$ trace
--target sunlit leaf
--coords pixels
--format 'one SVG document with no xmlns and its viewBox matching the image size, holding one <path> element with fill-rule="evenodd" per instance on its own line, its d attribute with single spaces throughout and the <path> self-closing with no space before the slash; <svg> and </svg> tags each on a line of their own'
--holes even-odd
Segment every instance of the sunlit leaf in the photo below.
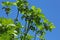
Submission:
<svg viewBox="0 0 60 40">
<path fill-rule="evenodd" d="M 34 10 L 37 8 L 34 6 L 31 7 L 33 11 Z"/>
<path fill-rule="evenodd" d="M 37 12 L 40 13 L 41 13 L 41 9 L 39 8 L 37 8 Z"/>
<path fill-rule="evenodd" d="M 53 24 L 53 23 L 50 22 L 49 25 L 49 31 L 53 31 L 51 30 L 55 28 L 55 26 Z"/>
</svg>

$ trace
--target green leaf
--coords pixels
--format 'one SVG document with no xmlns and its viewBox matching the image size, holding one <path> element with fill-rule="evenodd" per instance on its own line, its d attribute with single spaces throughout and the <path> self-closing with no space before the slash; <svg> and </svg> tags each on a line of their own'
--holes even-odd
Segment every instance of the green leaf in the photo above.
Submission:
<svg viewBox="0 0 60 40">
<path fill-rule="evenodd" d="M 33 11 L 34 10 L 37 8 L 34 6 L 31 7 Z"/>
<path fill-rule="evenodd" d="M 40 13 L 42 12 L 40 8 L 37 8 L 37 12 Z"/>
<path fill-rule="evenodd" d="M 47 32 L 49 28 L 49 27 L 47 23 L 44 23 L 44 27 Z"/>
<path fill-rule="evenodd" d="M 5 33 L 0 36 L 0 40 L 10 40 L 10 35 Z"/>
<path fill-rule="evenodd" d="M 13 19 L 8 19 L 4 18 L 3 20 L 2 18 L 2 24 L 5 25 L 6 25 L 14 23 L 12 20 Z"/>
<path fill-rule="evenodd" d="M 27 38 L 31 40 L 31 39 L 34 37 L 29 34 L 27 34 Z"/>
<path fill-rule="evenodd" d="M 19 22 L 15 25 L 19 28 L 22 28 L 21 23 Z"/>
<path fill-rule="evenodd" d="M 2 5 L 5 6 L 10 6 L 8 7 L 12 6 L 12 3 L 8 1 L 6 2 L 2 2 Z"/>
<path fill-rule="evenodd" d="M 45 18 L 44 14 L 41 13 L 40 16 L 43 18 L 41 19 L 45 19 Z"/>
<path fill-rule="evenodd" d="M 16 6 L 17 6 L 17 2 L 13 2 L 12 4 Z"/>
<path fill-rule="evenodd" d="M 40 36 L 38 37 L 42 40 L 46 39 L 44 38 L 45 36 L 45 31 L 42 31 Z"/>
<path fill-rule="evenodd" d="M 8 17 L 8 13 L 9 14 L 11 9 L 9 8 L 5 8 L 5 11 Z"/>
<path fill-rule="evenodd" d="M 51 30 L 55 28 L 56 27 L 52 24 L 54 23 L 49 22 L 49 31 L 53 31 Z"/>
<path fill-rule="evenodd" d="M 44 28 L 42 24 L 38 25 L 39 24 L 36 25 L 39 30 L 44 30 Z"/>
</svg>

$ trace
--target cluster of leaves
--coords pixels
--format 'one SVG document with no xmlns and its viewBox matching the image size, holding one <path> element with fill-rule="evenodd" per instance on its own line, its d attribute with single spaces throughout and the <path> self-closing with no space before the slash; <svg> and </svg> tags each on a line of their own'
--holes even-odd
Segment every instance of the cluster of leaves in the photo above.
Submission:
<svg viewBox="0 0 60 40">
<path fill-rule="evenodd" d="M 11 19 L 4 18 L 0 18 L 0 40 L 15 40 L 12 38 L 16 38 L 18 36 L 19 32 L 19 28 L 21 28 L 22 27 L 20 23 L 19 22 L 15 24 L 14 25 L 14 21 Z M 17 31 L 17 29 L 18 29 L 18 30 Z"/>
<path fill-rule="evenodd" d="M 21 32 L 21 34 L 20 37 L 18 37 L 22 40 L 31 40 L 32 38 L 36 39 L 33 37 L 29 34 L 28 34 L 31 29 L 35 34 L 35 38 L 37 34 L 38 36 L 39 34 L 38 38 L 39 36 L 40 40 L 45 40 L 44 36 L 46 32 L 46 31 L 50 30 L 48 31 L 53 31 L 51 30 L 55 28 L 55 27 L 52 23 L 48 21 L 42 12 L 40 8 L 35 8 L 37 7 L 33 6 L 31 8 L 27 7 L 29 6 L 27 0 L 17 0 L 16 2 L 12 2 L 6 1 L 8 2 L 2 2 L 3 8 L 4 9 L 5 9 L 7 15 L 8 15 L 11 9 L 9 8 L 14 5 L 17 6 L 18 14 L 17 12 L 17 17 L 16 17 L 18 22 L 16 24 L 16 21 L 11 20 L 13 19 L 0 18 L 0 36 L 1 34 L 0 38 L 1 40 L 5 40 L 6 37 L 6 40 L 16 40 L 17 36 L 16 39 L 14 35 L 16 35 L 20 34 L 19 32 Z M 24 31 L 23 34 L 20 29 L 22 29 L 22 27 L 19 21 L 18 20 L 18 15 L 21 14 L 22 14 L 21 20 L 22 19 L 23 21 L 24 19 L 26 23 L 24 27 L 23 26 Z M 15 31 L 15 32 L 14 33 L 14 31 Z M 5 35 L 7 36 L 4 36 Z M 17 40 L 18 40 L 18 39 L 17 38 Z"/>
</svg>

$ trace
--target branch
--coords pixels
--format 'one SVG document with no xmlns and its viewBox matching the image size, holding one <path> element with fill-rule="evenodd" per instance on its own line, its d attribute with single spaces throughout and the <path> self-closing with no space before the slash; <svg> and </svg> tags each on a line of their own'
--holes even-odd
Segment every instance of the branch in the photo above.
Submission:
<svg viewBox="0 0 60 40">
<path fill-rule="evenodd" d="M 16 23 L 17 20 L 18 22 L 19 11 L 18 9 L 17 15 L 14 21 Z"/>
</svg>

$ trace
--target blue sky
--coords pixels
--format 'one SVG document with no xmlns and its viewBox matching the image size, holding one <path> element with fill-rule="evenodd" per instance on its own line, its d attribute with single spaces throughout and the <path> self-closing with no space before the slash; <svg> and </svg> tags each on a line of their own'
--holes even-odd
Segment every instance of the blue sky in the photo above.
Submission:
<svg viewBox="0 0 60 40">
<path fill-rule="evenodd" d="M 53 22 L 56 27 L 52 32 L 49 32 L 49 30 L 46 34 L 46 36 L 47 40 L 60 40 L 60 0 L 28 0 L 28 1 L 30 4 L 30 6 L 34 5 L 35 6 L 42 9 L 42 11 L 45 15 L 46 17 L 49 21 Z M 0 0 L 0 17 L 5 15 L 7 14 L 2 14 L 5 13 L 2 9 L 1 11 L 1 2 L 3 1 L 7 1 L 5 0 Z M 16 15 L 12 16 L 10 14 L 10 17 L 14 17 Z M 17 10 L 14 11 L 13 12 L 17 13 L 15 11 Z M 13 11 L 14 10 L 15 9 L 14 7 Z M 14 0 L 13 0 L 12 1 L 16 1 Z M 13 8 L 13 7 L 12 6 L 12 8 Z M 5 16 L 5 17 L 6 17 L 7 16 Z M 10 1 L 11 1 L 11 0 L 10 0 Z"/>
</svg>

